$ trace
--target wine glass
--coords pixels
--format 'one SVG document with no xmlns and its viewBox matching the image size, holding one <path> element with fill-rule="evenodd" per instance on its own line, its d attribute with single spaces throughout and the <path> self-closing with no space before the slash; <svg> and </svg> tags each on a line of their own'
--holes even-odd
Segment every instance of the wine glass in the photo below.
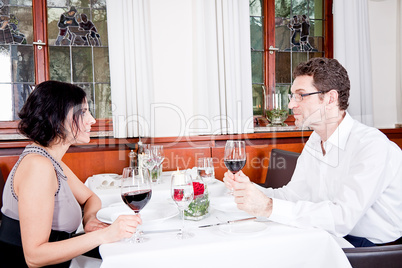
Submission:
<svg viewBox="0 0 402 268">
<path fill-rule="evenodd" d="M 204 182 L 211 182 L 214 178 L 214 171 L 213 158 L 209 157 L 205 157 L 203 158 L 199 158 L 197 161 L 197 169 L 198 175 L 202 178 Z"/>
<path fill-rule="evenodd" d="M 150 146 L 149 149 L 145 149 L 143 154 L 142 155 L 142 165 L 150 171 L 151 171 L 155 168 L 156 164 L 156 161 L 154 157 L 153 151 Z"/>
<path fill-rule="evenodd" d="M 159 180 L 161 173 L 161 165 L 163 162 L 165 158 L 163 149 L 163 145 L 154 145 L 150 147 L 152 148 L 151 149 L 154 161 L 155 161 L 155 167 L 154 167 L 151 175 L 152 179 L 152 181 L 157 183 L 161 182 Z"/>
<path fill-rule="evenodd" d="M 228 170 L 235 174 L 239 171 L 245 166 L 246 162 L 245 142 L 243 141 L 228 140 L 226 143 L 225 147 L 224 156 L 224 163 Z M 229 194 L 233 195 L 233 190 L 232 188 Z"/>
<path fill-rule="evenodd" d="M 165 158 L 164 154 L 163 145 L 152 145 L 151 148 L 154 158 L 156 162 L 157 167 L 158 166 L 163 162 Z"/>
<path fill-rule="evenodd" d="M 184 239 L 189 238 L 194 236 L 194 234 L 185 231 L 184 216 L 184 210 L 187 209 L 194 197 L 194 193 L 191 175 L 187 173 L 179 171 L 172 173 L 171 184 L 171 196 L 173 200 L 176 204 L 181 213 L 182 225 L 181 232 L 176 235 L 180 239 Z"/>
<path fill-rule="evenodd" d="M 127 167 L 123 169 L 121 185 L 121 197 L 124 203 L 137 214 L 143 209 L 150 200 L 152 195 L 151 183 L 150 178 L 149 172 L 146 168 L 136 167 Z M 134 239 L 130 239 L 130 242 L 136 243 L 140 243 L 145 241 L 138 230 L 138 225 L 136 231 L 134 235 Z"/>
</svg>

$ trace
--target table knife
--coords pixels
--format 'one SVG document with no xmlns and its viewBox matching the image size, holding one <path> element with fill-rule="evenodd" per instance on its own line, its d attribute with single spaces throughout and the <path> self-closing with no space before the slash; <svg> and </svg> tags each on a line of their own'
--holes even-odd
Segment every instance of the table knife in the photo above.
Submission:
<svg viewBox="0 0 402 268">
<path fill-rule="evenodd" d="M 145 235 L 149 234 L 162 233 L 175 232 L 179 232 L 182 230 L 180 229 L 165 229 L 163 230 L 151 230 L 139 231 L 140 233 Z"/>
<path fill-rule="evenodd" d="M 223 222 L 212 224 L 200 226 L 197 228 L 203 228 L 215 226 L 227 224 L 231 224 L 239 222 L 251 220 L 255 220 L 257 218 L 255 217 L 251 217 L 249 218 L 234 220 Z"/>
</svg>

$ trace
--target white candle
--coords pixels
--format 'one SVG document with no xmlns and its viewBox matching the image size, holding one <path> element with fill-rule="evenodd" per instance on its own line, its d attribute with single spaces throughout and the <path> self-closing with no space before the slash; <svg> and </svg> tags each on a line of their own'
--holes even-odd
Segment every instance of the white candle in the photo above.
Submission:
<svg viewBox="0 0 402 268">
<path fill-rule="evenodd" d="M 176 182 L 177 180 L 177 184 L 183 185 L 186 184 L 185 175 L 185 173 L 179 171 L 179 169 L 174 173 L 173 174 L 175 177 Z"/>
<path fill-rule="evenodd" d="M 274 94 L 275 98 L 275 107 L 274 108 L 278 109 L 279 108 L 278 103 L 278 94 Z"/>
<path fill-rule="evenodd" d="M 280 92 L 279 94 L 278 92 L 278 109 L 281 109 L 282 107 L 281 102 L 282 104 L 281 96 Z"/>
</svg>

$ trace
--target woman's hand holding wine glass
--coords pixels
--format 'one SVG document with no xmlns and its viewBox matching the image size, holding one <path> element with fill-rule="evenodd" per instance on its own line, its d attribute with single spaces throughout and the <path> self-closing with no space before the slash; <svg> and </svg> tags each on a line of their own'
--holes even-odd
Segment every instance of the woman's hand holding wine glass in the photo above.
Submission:
<svg viewBox="0 0 402 268">
<path fill-rule="evenodd" d="M 245 166 L 246 162 L 245 142 L 243 141 L 228 140 L 226 143 L 225 147 L 224 156 L 224 163 L 228 170 L 235 174 L 238 172 Z M 231 190 L 230 194 L 233 195 L 233 190 Z"/>
<path fill-rule="evenodd" d="M 141 167 L 126 167 L 123 171 L 121 186 L 121 196 L 124 203 L 137 214 L 141 211 L 150 200 L 152 195 L 152 192 L 150 176 L 148 169 Z M 131 240 L 131 242 L 138 243 L 143 242 L 144 238 L 138 233 L 138 226 L 134 236 L 134 240 Z"/>
</svg>

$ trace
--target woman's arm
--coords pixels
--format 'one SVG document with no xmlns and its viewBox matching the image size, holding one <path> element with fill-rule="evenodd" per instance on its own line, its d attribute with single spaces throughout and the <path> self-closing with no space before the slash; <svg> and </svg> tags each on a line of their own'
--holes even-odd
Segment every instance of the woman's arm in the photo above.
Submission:
<svg viewBox="0 0 402 268">
<path fill-rule="evenodd" d="M 104 228 L 110 225 L 100 221 L 96 218 L 96 214 L 101 207 L 101 201 L 98 196 L 82 183 L 82 182 L 71 170 L 68 166 L 63 163 L 61 163 L 63 170 L 65 174 L 68 178 L 68 183 L 70 188 L 79 204 L 83 207 L 84 213 L 83 220 L 83 224 L 85 232 L 89 232 Z"/>
<path fill-rule="evenodd" d="M 25 259 L 29 267 L 37 267 L 64 262 L 84 253 L 103 243 L 109 243 L 117 241 L 123 238 L 131 237 L 137 226 L 141 221 L 139 217 L 135 216 L 121 216 L 111 225 L 105 228 L 66 240 L 55 242 L 48 242 L 53 220 L 54 202 L 54 197 L 58 187 L 58 183 L 52 163 L 46 158 L 42 156 L 32 154 L 25 157 L 21 162 L 15 174 L 14 181 L 14 185 L 15 191 L 18 197 L 18 206 L 19 212 L 22 244 L 24 251 Z"/>
</svg>

